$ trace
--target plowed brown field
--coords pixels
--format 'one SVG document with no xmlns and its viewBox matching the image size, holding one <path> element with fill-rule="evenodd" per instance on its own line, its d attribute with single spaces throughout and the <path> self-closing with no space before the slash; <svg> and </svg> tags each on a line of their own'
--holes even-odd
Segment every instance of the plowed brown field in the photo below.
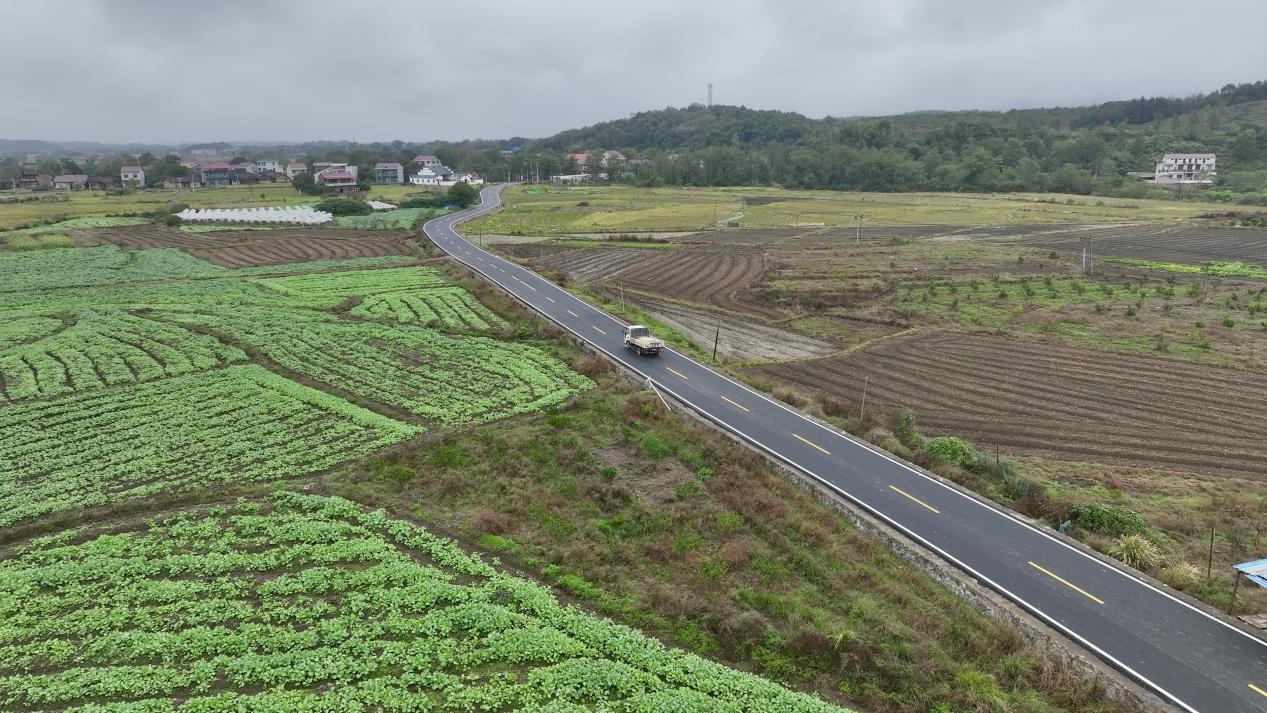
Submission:
<svg viewBox="0 0 1267 713">
<path fill-rule="evenodd" d="M 1131 464 L 1196 472 L 1232 473 L 1267 480 L 1267 422 L 1262 417 L 1262 404 L 1267 401 L 1267 376 L 1188 363 L 1012 341 L 992 337 L 934 332 L 889 340 L 849 355 L 756 368 L 751 371 L 859 403 L 864 377 L 868 380 L 867 412 L 884 412 L 891 416 L 909 406 L 927 433 L 962 435 L 985 449 L 997 443 L 1011 454 L 1044 456 L 1065 460 Z"/>
<path fill-rule="evenodd" d="M 753 250 L 706 251 L 701 250 L 658 251 L 655 256 L 619 273 L 619 281 L 625 285 L 652 294 L 658 294 L 704 304 L 710 304 L 728 311 L 771 319 L 778 319 L 787 316 L 775 308 L 746 301 L 742 297 L 742 291 L 759 283 L 769 266 L 764 252 Z"/>
<path fill-rule="evenodd" d="M 1145 225 L 1078 231 L 1040 237 L 1027 244 L 1046 249 L 1069 252 L 1081 251 L 1083 238 L 1092 238 L 1093 253 L 1098 256 L 1142 259 L 1167 262 L 1196 263 L 1211 260 L 1253 262 L 1267 265 L 1267 230 L 1247 228 Z"/>
<path fill-rule="evenodd" d="M 230 231 L 207 233 L 183 233 L 154 225 L 141 225 L 115 228 L 99 231 L 99 237 L 122 247 L 135 249 L 154 248 L 179 248 L 208 261 L 231 268 L 306 262 L 320 260 L 415 254 L 405 234 L 382 231 L 366 231 L 323 229 L 284 229 L 265 231 Z"/>
</svg>

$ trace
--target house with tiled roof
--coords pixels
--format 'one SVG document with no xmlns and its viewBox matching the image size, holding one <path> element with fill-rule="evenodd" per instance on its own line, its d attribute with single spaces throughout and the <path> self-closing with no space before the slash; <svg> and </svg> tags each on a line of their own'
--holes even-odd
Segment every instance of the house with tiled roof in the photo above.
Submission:
<svg viewBox="0 0 1267 713">
<path fill-rule="evenodd" d="M 321 170 L 314 175 L 314 182 L 325 187 L 329 191 L 334 193 L 343 194 L 357 191 L 357 174 L 348 167 L 332 167 Z"/>
<path fill-rule="evenodd" d="M 378 184 L 400 184 L 404 182 L 404 168 L 400 163 L 390 162 L 381 162 L 375 164 L 372 182 Z"/>
<path fill-rule="evenodd" d="M 52 180 L 53 188 L 60 190 L 84 190 L 87 186 L 88 178 L 87 174 L 55 175 Z"/>
<path fill-rule="evenodd" d="M 308 168 L 306 164 L 301 162 L 292 162 L 287 165 L 285 172 L 287 176 L 293 179 L 298 175 L 308 173 Z"/>
<path fill-rule="evenodd" d="M 145 183 L 145 172 L 143 167 L 138 165 L 125 165 L 120 168 L 120 179 L 124 186 L 133 186 L 144 187 Z"/>
</svg>

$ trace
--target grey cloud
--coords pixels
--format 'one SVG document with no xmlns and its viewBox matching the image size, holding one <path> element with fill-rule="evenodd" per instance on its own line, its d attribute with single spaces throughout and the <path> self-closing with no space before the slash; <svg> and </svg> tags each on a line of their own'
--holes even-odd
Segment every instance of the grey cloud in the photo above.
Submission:
<svg viewBox="0 0 1267 713">
<path fill-rule="evenodd" d="M 706 82 L 715 82 L 718 102 L 796 111 L 812 116 L 874 114 L 930 109 L 1002 108 L 1082 104 L 1117 98 L 1213 90 L 1225 83 L 1262 79 L 1267 47 L 1255 34 L 1267 18 L 1267 6 L 1253 0 L 1230 0 L 1201 4 L 1175 0 L 889 0 L 866 3 L 837 0 L 737 0 L 705 2 L 682 0 L 443 3 L 402 0 L 350 3 L 343 0 L 224 0 L 212 3 L 165 0 L 0 0 L 0 42 L 9 57 L 26 57 L 21 70 L 0 73 L 0 137 L 160 142 L 193 140 L 448 139 L 542 135 L 639 111 L 704 100 Z"/>
</svg>

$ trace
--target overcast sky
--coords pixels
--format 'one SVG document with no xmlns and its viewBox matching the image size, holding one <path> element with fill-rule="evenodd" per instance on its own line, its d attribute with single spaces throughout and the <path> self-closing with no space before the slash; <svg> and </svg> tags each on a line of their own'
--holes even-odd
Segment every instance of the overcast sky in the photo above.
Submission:
<svg viewBox="0 0 1267 713">
<path fill-rule="evenodd" d="M 1182 95 L 1267 78 L 1267 4 L 1261 0 L 744 0 L 482 0 L 375 0 L 371 2 L 340 0 L 0 0 L 0 41 L 7 67 L 0 77 L 0 138 L 158 142 L 326 139 L 415 140 L 541 136 L 645 110 L 703 102 L 711 80 L 716 103 L 795 111 L 814 117 L 886 114 L 925 109 L 998 109 L 1081 104 L 1146 95 Z"/>
</svg>

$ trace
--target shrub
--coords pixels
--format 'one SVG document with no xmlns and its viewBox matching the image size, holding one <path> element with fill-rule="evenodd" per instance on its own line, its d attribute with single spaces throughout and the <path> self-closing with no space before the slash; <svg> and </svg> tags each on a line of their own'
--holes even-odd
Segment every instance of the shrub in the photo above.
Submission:
<svg viewBox="0 0 1267 713">
<path fill-rule="evenodd" d="M 917 447 L 923 442 L 923 436 L 919 431 L 916 422 L 914 412 L 910 409 L 906 407 L 901 414 L 894 430 L 894 434 L 898 439 L 903 444 L 913 448 Z"/>
<path fill-rule="evenodd" d="M 1138 533 L 1147 529 L 1147 525 L 1139 513 L 1129 508 L 1103 505 L 1094 503 L 1077 506 L 1073 511 L 1072 520 L 1077 526 L 1089 531 L 1112 536 Z"/>
<path fill-rule="evenodd" d="M 924 443 L 924 450 L 929 454 L 946 462 L 960 466 L 966 466 L 972 463 L 973 459 L 972 449 L 960 438 L 951 436 L 942 436 L 930 439 Z"/>
<path fill-rule="evenodd" d="M 1223 318 L 1222 322 L 1223 326 L 1229 328 L 1233 328 L 1236 323 L 1235 319 L 1230 315 L 1228 315 Z"/>
<path fill-rule="evenodd" d="M 369 215 L 373 210 L 367 202 L 348 198 L 331 198 L 318 203 L 315 207 L 316 210 L 325 211 L 337 216 L 356 215 Z"/>
<path fill-rule="evenodd" d="M 1188 562 L 1179 562 L 1163 569 L 1159 575 L 1159 579 L 1171 587 L 1182 590 L 1189 589 L 1196 586 L 1201 580 L 1201 573 L 1198 567 Z"/>
<path fill-rule="evenodd" d="M 408 198 L 398 203 L 398 208 L 406 209 L 409 208 L 443 208 L 444 197 L 438 196 L 432 196 Z"/>
<path fill-rule="evenodd" d="M 1109 554 L 1123 562 L 1137 569 L 1145 572 L 1153 569 L 1162 563 L 1162 556 L 1158 549 L 1152 542 L 1142 535 L 1138 534 L 1129 534 L 1119 537 L 1109 548 Z"/>
</svg>

